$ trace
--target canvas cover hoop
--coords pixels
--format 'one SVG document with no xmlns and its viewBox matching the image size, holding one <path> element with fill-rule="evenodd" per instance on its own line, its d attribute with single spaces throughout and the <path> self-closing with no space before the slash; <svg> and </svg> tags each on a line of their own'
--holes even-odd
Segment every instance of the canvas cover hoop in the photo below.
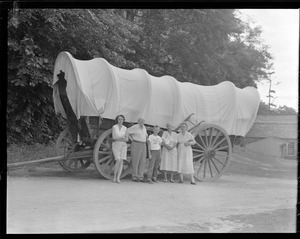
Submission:
<svg viewBox="0 0 300 239">
<path fill-rule="evenodd" d="M 253 87 L 238 88 L 231 82 L 225 81 L 213 86 L 204 86 L 195 84 L 188 82 L 179 82 L 174 77 L 166 75 L 159 77 L 150 75 L 147 71 L 138 68 L 129 70 L 113 66 L 103 58 L 96 58 L 89 60 L 81 60 L 75 59 L 69 52 L 61 52 L 56 59 L 53 76 L 53 96 L 55 112 L 66 117 L 59 95 L 58 82 L 58 75 L 61 71 L 65 73 L 66 87 L 66 92 L 72 108 L 78 120 L 82 116 L 99 116 L 109 119 L 114 119 L 119 114 L 125 115 L 127 122 L 137 122 L 138 117 L 143 117 L 146 124 L 153 125 L 158 125 L 163 128 L 166 128 L 166 124 L 170 123 L 175 127 L 181 123 L 184 119 L 192 113 L 194 113 L 192 120 L 196 123 L 203 120 L 208 123 L 217 125 L 223 128 L 230 135 L 245 136 L 252 126 L 255 120 L 260 101 L 260 97 L 257 89 Z"/>
</svg>

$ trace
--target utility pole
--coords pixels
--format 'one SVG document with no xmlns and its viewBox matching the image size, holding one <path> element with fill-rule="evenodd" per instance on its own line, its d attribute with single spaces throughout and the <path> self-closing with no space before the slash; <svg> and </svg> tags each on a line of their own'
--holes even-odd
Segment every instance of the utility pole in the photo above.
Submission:
<svg viewBox="0 0 300 239">
<path fill-rule="evenodd" d="M 271 98 L 275 98 L 271 95 L 271 93 L 275 93 L 274 89 L 273 91 L 272 88 L 272 84 L 271 75 L 275 73 L 276 72 L 267 73 L 271 76 L 270 77 L 269 80 L 268 78 L 269 82 L 269 93 L 266 97 L 270 98 L 269 99 L 269 105 L 268 103 L 269 107 L 269 112 L 271 109 L 271 105 L 274 106 L 276 106 L 272 103 L 271 102 Z"/>
</svg>

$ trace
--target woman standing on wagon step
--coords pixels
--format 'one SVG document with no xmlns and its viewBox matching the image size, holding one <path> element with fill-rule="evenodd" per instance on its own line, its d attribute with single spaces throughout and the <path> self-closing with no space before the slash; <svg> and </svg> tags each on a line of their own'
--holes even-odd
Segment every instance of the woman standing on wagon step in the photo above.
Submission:
<svg viewBox="0 0 300 239">
<path fill-rule="evenodd" d="M 187 127 L 188 127 L 186 123 L 181 123 L 180 127 L 181 131 L 182 132 L 178 133 L 177 139 L 178 143 L 178 172 L 180 175 L 180 179 L 179 183 L 183 183 L 183 174 L 189 174 L 191 178 L 191 184 L 195 185 L 196 184 L 194 178 L 193 173 L 194 175 L 193 160 L 193 154 L 191 145 L 194 145 L 196 142 L 193 136 L 190 132 L 187 131 Z"/>
<path fill-rule="evenodd" d="M 163 142 L 162 157 L 161 155 L 162 160 L 161 161 L 160 168 L 164 173 L 164 182 L 168 182 L 167 175 L 168 170 L 170 173 L 170 182 L 174 183 L 173 178 L 173 174 L 177 171 L 178 167 L 177 156 L 177 133 L 173 131 L 173 127 L 169 122 L 167 125 L 167 131 L 164 131 L 162 135 Z"/>
<path fill-rule="evenodd" d="M 112 147 L 113 154 L 115 159 L 114 174 L 113 182 L 120 183 L 120 176 L 122 172 L 123 166 L 123 160 L 126 160 L 127 154 L 127 146 L 126 142 L 128 141 L 127 131 L 127 127 L 124 126 L 123 123 L 125 119 L 124 115 L 118 115 L 115 120 L 117 124 L 115 124 L 112 128 L 112 136 L 113 140 Z"/>
</svg>

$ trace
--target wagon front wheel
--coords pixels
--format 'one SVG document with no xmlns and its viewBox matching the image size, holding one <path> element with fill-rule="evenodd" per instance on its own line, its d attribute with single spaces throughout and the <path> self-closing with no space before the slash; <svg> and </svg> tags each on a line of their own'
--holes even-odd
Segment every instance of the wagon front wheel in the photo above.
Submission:
<svg viewBox="0 0 300 239">
<path fill-rule="evenodd" d="M 98 171 L 101 175 L 107 179 L 113 179 L 115 162 L 114 157 L 112 151 L 112 129 L 107 129 L 109 130 L 104 131 L 97 140 L 97 141 L 94 147 L 93 156 L 93 160 L 96 167 Z M 123 169 L 120 178 L 124 177 L 130 172 L 131 168 L 131 164 L 127 163 L 130 159 L 130 145 L 128 145 L 127 150 L 127 161 L 123 163 Z"/>
<path fill-rule="evenodd" d="M 194 133 L 196 144 L 192 146 L 193 151 L 194 173 L 195 178 L 201 181 L 212 181 L 218 178 L 223 174 L 229 163 L 232 151 L 232 147 L 230 139 L 225 130 L 218 126 L 210 124 L 206 124 L 198 128 Z"/>
<path fill-rule="evenodd" d="M 86 169 L 92 162 L 92 158 L 90 157 L 72 159 L 68 159 L 68 154 L 74 152 L 79 151 L 78 145 L 74 143 L 70 132 L 68 127 L 61 132 L 61 133 L 59 137 L 56 142 L 56 150 L 57 156 L 65 156 L 66 158 L 66 159 L 62 161 L 58 161 L 58 162 L 61 166 L 63 168 L 68 171 L 72 172 L 79 171 Z"/>
</svg>

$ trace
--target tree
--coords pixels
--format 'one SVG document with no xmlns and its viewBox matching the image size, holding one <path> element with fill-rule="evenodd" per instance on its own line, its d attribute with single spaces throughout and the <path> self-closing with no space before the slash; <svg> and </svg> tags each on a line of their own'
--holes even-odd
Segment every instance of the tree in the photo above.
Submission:
<svg viewBox="0 0 300 239">
<path fill-rule="evenodd" d="M 257 27 L 253 29 L 247 23 L 243 22 L 237 17 L 235 9 L 144 9 L 142 10 L 136 10 L 133 14 L 131 10 L 126 10 L 131 17 L 130 19 L 141 27 L 142 31 L 140 33 L 139 40 L 136 44 L 136 53 L 133 61 L 138 62 L 140 67 L 146 69 L 151 73 L 157 75 L 170 74 L 180 81 L 188 81 L 204 85 L 211 85 L 227 80 L 234 82 L 238 87 L 242 87 L 251 85 L 256 86 L 255 82 L 267 76 L 266 67 L 271 58 L 267 47 L 260 43 L 261 28 Z"/>
<path fill-rule="evenodd" d="M 8 34 L 8 100 L 7 114 L 8 142 L 46 142 L 55 138 L 55 134 L 61 131 L 60 123 L 54 113 L 52 98 L 52 86 L 53 70 L 56 57 L 62 51 L 69 51 L 76 59 L 87 60 L 97 57 L 102 57 L 115 66 L 127 69 L 141 68 L 156 76 L 170 75 L 181 81 L 187 81 L 204 85 L 212 85 L 227 80 L 234 82 L 239 87 L 253 85 L 262 78 L 266 76 L 267 64 L 271 57 L 268 53 L 268 48 L 260 43 L 260 28 L 252 28 L 237 17 L 235 9 L 63 9 L 19 9 L 17 18 L 13 16 L 13 12 L 9 11 Z"/>
<path fill-rule="evenodd" d="M 261 101 L 259 106 L 257 114 L 260 115 L 273 115 L 276 113 L 270 109 L 268 104 L 267 104 L 262 101 Z"/>
<path fill-rule="evenodd" d="M 273 111 L 275 111 L 277 115 L 297 115 L 297 113 L 295 109 L 291 107 L 289 107 L 285 105 L 284 106 L 280 106 Z"/>
<path fill-rule="evenodd" d="M 287 105 L 281 106 L 280 106 L 277 108 L 270 108 L 268 104 L 267 104 L 262 101 L 261 101 L 259 106 L 257 114 L 260 115 L 297 115 L 297 113 L 295 109 L 291 107 L 285 106 Z"/>
<path fill-rule="evenodd" d="M 89 59 L 96 57 L 104 57 L 113 64 L 123 67 L 134 67 L 135 63 L 125 60 L 124 55 L 132 51 L 129 42 L 135 40 L 133 25 L 123 19 L 118 15 L 113 14 L 110 10 L 96 10 L 76 9 L 72 10 L 64 9 L 59 10 L 53 9 L 19 9 L 17 21 L 12 15 L 12 11 L 9 12 L 10 19 L 8 23 L 8 90 L 7 113 L 8 143 L 23 141 L 28 143 L 33 142 L 46 142 L 54 138 L 55 134 L 62 129 L 57 128 L 57 119 L 54 113 L 52 97 L 52 82 L 54 63 L 57 56 L 61 51 L 68 51 L 75 57 L 82 60 Z"/>
</svg>

